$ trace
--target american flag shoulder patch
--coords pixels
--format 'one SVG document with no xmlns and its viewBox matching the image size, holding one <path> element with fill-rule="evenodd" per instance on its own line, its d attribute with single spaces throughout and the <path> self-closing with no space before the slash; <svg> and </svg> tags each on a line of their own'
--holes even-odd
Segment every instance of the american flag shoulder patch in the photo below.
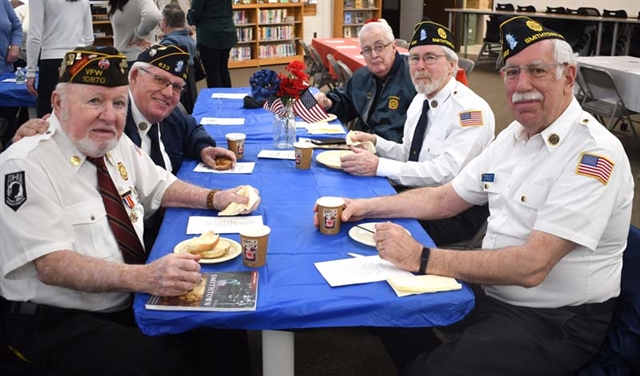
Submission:
<svg viewBox="0 0 640 376">
<path fill-rule="evenodd" d="M 483 119 L 481 110 L 473 110 L 475 111 L 462 112 L 459 114 L 460 122 L 461 127 L 474 126 L 483 126 Z"/>
<path fill-rule="evenodd" d="M 606 185 L 611 175 L 614 165 L 614 163 L 602 156 L 595 155 L 593 154 L 583 153 L 578 164 L 576 172 L 577 174 L 594 178 Z"/>
</svg>

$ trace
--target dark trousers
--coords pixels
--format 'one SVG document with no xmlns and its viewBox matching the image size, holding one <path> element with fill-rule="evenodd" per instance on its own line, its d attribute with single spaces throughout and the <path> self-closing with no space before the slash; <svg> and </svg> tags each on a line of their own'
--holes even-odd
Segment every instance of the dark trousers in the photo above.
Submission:
<svg viewBox="0 0 640 376">
<path fill-rule="evenodd" d="M 201 328 L 177 335 L 151 336 L 144 335 L 135 324 L 132 309 L 115 313 L 103 314 L 38 305 L 35 310 L 23 309 L 10 301 L 2 313 L 2 324 L 8 343 L 25 357 L 34 368 L 33 373 L 66 375 L 251 375 L 251 368 L 246 331 L 234 330 L 216 330 L 208 328 Z"/>
<path fill-rule="evenodd" d="M 37 117 L 41 118 L 48 113 L 52 113 L 51 96 L 58 82 L 59 70 L 62 60 L 63 59 L 49 59 L 43 60 L 41 59 L 38 64 L 39 68 L 39 76 L 37 86 L 38 97 L 36 105 Z"/>
<path fill-rule="evenodd" d="M 453 217 L 445 219 L 424 221 L 419 221 L 423 228 L 426 230 L 437 246 L 442 246 L 472 239 L 483 225 L 489 216 L 489 209 L 487 204 L 482 206 L 474 206 L 463 212 Z"/>
<path fill-rule="evenodd" d="M 231 48 L 218 50 L 209 48 L 201 44 L 198 44 L 198 48 L 200 52 L 201 59 L 207 75 L 206 78 L 208 88 L 222 87 L 231 88 L 231 80 L 228 68 L 228 61 Z"/>
<path fill-rule="evenodd" d="M 597 353 L 605 337 L 611 318 L 615 299 L 600 304 L 566 308 L 546 309 L 522 307 L 507 304 L 478 293 L 475 311 L 467 318 L 444 331 L 457 333 L 458 337 L 443 345 L 430 328 L 406 328 L 402 329 L 386 328 L 376 330 L 402 376 L 435 375 L 441 376 L 456 375 L 500 376 L 525 375 L 573 375 L 591 358 Z"/>
</svg>

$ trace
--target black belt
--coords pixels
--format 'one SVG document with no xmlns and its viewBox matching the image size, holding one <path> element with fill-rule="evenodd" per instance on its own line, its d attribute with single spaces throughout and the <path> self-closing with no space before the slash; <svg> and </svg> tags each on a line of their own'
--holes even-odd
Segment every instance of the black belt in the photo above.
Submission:
<svg viewBox="0 0 640 376">
<path fill-rule="evenodd" d="M 579 315 L 587 316 L 597 314 L 604 314 L 613 312 L 618 298 L 612 298 L 602 303 L 593 303 L 585 304 L 578 306 L 565 306 L 559 308 L 573 313 Z"/>
<path fill-rule="evenodd" d="M 11 314 L 26 315 L 35 315 L 39 305 L 31 302 L 23 302 L 7 301 L 7 312 Z"/>
</svg>

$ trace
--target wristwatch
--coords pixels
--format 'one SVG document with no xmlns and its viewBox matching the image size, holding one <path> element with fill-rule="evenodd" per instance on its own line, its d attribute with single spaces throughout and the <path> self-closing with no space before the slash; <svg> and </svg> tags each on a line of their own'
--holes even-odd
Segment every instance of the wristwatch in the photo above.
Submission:
<svg viewBox="0 0 640 376">
<path fill-rule="evenodd" d="M 426 269 L 430 255 L 430 248 L 424 246 L 421 255 L 420 268 L 419 266 L 418 274 L 422 275 L 426 274 Z"/>
</svg>

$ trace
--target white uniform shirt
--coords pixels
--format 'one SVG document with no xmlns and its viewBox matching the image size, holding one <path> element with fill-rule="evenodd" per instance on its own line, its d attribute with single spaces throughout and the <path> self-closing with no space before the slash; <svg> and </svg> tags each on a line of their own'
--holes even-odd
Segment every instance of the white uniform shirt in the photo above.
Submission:
<svg viewBox="0 0 640 376">
<path fill-rule="evenodd" d="M 629 162 L 620 141 L 590 115 L 582 110 L 575 98 L 562 115 L 544 131 L 528 139 L 522 125 L 515 121 L 479 156 L 470 163 L 452 182 L 453 188 L 466 201 L 479 205 L 489 202 L 490 213 L 487 232 L 483 242 L 483 249 L 495 249 L 524 244 L 532 230 L 542 231 L 576 243 L 577 247 L 558 262 L 540 285 L 530 288 L 515 286 L 485 286 L 485 293 L 502 301 L 521 306 L 552 308 L 602 302 L 619 295 L 623 252 L 630 224 L 634 184 Z M 584 170 L 583 153 L 598 157 L 601 162 L 609 161 L 613 166 L 609 177 L 601 180 Z"/>
<path fill-rule="evenodd" d="M 5 200 L 0 206 L 0 222 L 2 235 L 0 239 L 0 287 L 2 295 L 8 300 L 25 301 L 62 307 L 94 311 L 114 311 L 125 307 L 129 302 L 129 292 L 88 293 L 57 286 L 47 285 L 38 280 L 33 259 L 61 250 L 69 250 L 100 259 L 120 263 L 124 261 L 108 222 L 104 205 L 98 188 L 96 167 L 85 159 L 84 155 L 76 149 L 61 129 L 54 113 L 49 120 L 50 128 L 45 134 L 26 138 L 15 144 L 0 155 L 0 164 L 4 180 L 1 190 Z M 109 152 L 105 158 L 107 168 L 120 194 L 140 240 L 142 241 L 144 213 L 151 214 L 159 207 L 165 191 L 177 178 L 158 166 L 123 134 L 116 148 Z"/>
<path fill-rule="evenodd" d="M 488 103 L 466 86 L 451 78 L 439 93 L 429 101 L 431 108 L 429 112 L 429 124 L 417 162 L 409 160 L 409 153 L 416 126 L 421 115 L 425 95 L 418 93 L 414 98 L 408 110 L 405 124 L 402 145 L 377 136 L 376 147 L 380 159 L 376 174 L 406 186 L 439 186 L 452 180 L 466 164 L 479 154 L 494 139 L 495 127 L 494 115 Z"/>
</svg>

